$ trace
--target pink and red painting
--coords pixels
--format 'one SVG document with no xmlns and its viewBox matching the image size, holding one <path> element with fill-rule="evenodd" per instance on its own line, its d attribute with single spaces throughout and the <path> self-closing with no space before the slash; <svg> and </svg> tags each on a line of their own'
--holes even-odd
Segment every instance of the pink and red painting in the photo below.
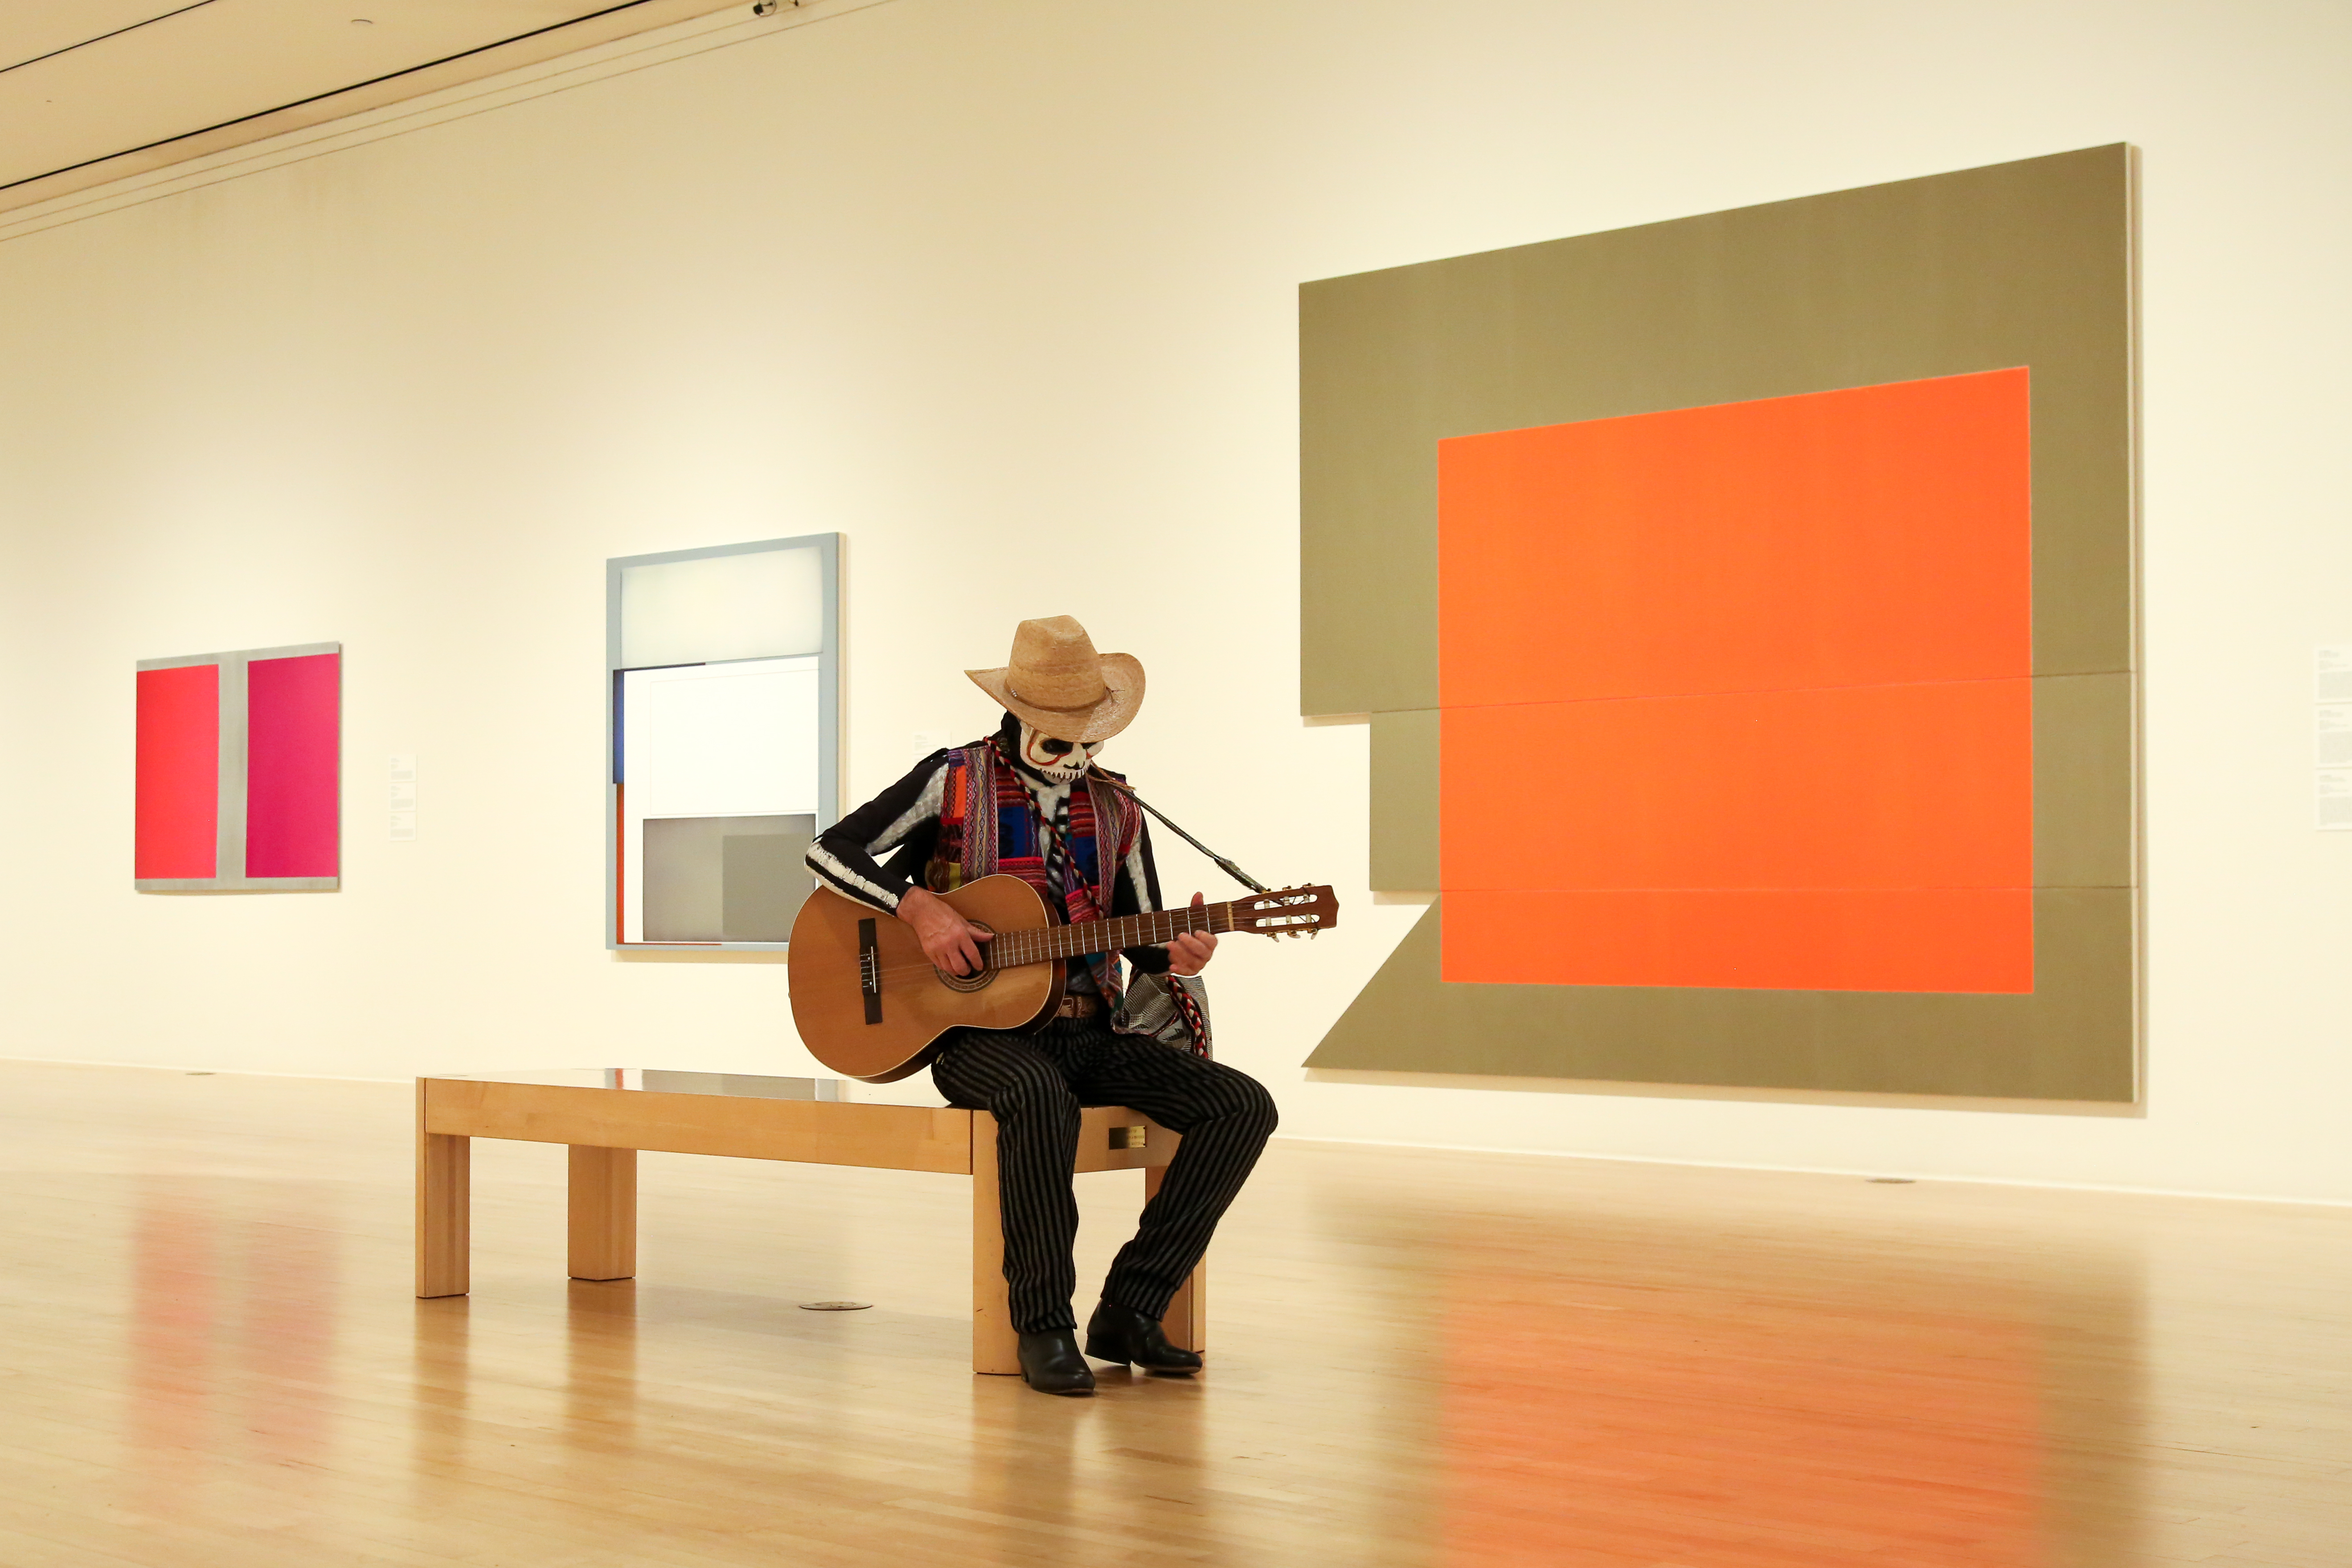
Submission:
<svg viewBox="0 0 2352 1568">
<path fill-rule="evenodd" d="M 336 889 L 340 879 L 341 644 L 316 644 L 141 661 L 137 674 L 134 888 L 143 891 L 314 891 Z"/>
</svg>

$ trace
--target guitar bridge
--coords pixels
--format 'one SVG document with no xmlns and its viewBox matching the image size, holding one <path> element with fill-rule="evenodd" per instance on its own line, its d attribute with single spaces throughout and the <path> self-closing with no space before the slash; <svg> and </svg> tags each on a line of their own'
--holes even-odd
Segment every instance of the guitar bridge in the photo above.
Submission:
<svg viewBox="0 0 2352 1568">
<path fill-rule="evenodd" d="M 876 919 L 863 919 L 858 923 L 859 959 L 859 985 L 864 997 L 865 1022 L 870 1026 L 883 1022 L 881 996 L 880 965 Z"/>
</svg>

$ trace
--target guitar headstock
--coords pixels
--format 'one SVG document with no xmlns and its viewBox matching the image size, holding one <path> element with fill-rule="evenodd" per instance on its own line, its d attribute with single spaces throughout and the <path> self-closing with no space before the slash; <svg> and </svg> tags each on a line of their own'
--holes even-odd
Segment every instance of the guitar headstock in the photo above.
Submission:
<svg viewBox="0 0 2352 1568">
<path fill-rule="evenodd" d="M 1233 901 L 1234 929 L 1236 932 L 1260 934 L 1272 938 L 1317 934 L 1336 925 L 1338 903 L 1332 889 L 1326 885 L 1271 890 Z"/>
</svg>

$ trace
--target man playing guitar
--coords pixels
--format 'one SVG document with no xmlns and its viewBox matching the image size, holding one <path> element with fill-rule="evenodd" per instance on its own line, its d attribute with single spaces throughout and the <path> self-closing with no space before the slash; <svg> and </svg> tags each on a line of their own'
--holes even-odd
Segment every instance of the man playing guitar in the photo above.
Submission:
<svg viewBox="0 0 2352 1568">
<path fill-rule="evenodd" d="M 1044 1393 L 1083 1396 L 1096 1386 L 1085 1356 L 1175 1375 L 1199 1371 L 1202 1357 L 1168 1342 L 1160 1321 L 1175 1292 L 1193 1270 L 1277 1122 L 1272 1097 L 1255 1079 L 1211 1059 L 1203 970 L 1218 937 L 1184 931 L 1167 944 L 1071 958 L 1059 1014 L 1035 1033 L 958 1028 L 931 1059 L 933 1081 L 952 1105 L 991 1111 L 997 1121 L 1005 1275 L 1024 1380 Z M 1021 622 L 1007 668 L 965 672 L 1007 710 L 994 735 L 929 755 L 902 779 L 819 837 L 807 862 L 827 888 L 908 923 L 933 965 L 960 976 L 979 972 L 987 936 L 938 897 L 989 874 L 1013 874 L 1031 883 L 1073 924 L 1158 910 L 1160 895 L 1148 830 L 1135 802 L 1091 763 L 1104 743 L 1132 721 L 1145 692 L 1141 665 L 1127 654 L 1099 655 L 1077 621 L 1061 616 Z M 1076 1283 L 1072 1248 L 1079 1218 L 1071 1183 L 1083 1105 L 1130 1106 L 1182 1135 L 1163 1183 L 1109 1270 L 1081 1353 L 1072 1304 Z"/>
</svg>

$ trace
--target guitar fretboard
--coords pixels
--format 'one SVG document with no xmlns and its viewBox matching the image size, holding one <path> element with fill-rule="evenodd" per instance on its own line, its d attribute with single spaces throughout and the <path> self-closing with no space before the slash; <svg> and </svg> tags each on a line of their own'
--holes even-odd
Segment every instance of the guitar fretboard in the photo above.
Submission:
<svg viewBox="0 0 2352 1568">
<path fill-rule="evenodd" d="M 1114 920 L 1028 929 L 1003 933 L 985 945 L 989 968 L 1007 968 L 1097 952 L 1114 952 L 1126 948 L 1165 944 L 1182 932 L 1225 933 L 1234 931 L 1234 902 L 1121 917 Z"/>
</svg>

